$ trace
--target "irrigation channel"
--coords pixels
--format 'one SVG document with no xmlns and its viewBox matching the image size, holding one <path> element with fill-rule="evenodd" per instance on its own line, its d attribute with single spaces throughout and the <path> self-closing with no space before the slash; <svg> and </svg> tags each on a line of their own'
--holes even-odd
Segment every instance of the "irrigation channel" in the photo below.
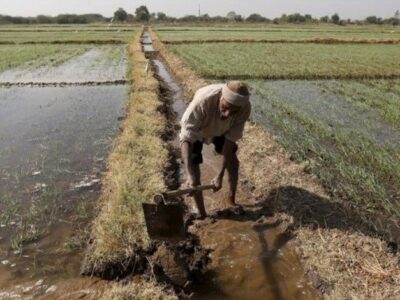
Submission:
<svg viewBox="0 0 400 300">
<path fill-rule="evenodd" d="M 206 208 L 211 217 L 203 221 L 195 221 L 193 225 L 189 227 L 189 232 L 199 238 L 200 243 L 205 249 L 209 249 L 211 260 L 205 282 L 196 284 L 193 289 L 196 299 L 318 299 L 317 295 L 311 286 L 293 249 L 289 246 L 291 237 L 287 225 L 274 217 L 271 211 L 253 198 L 244 184 L 239 185 L 238 196 L 238 202 L 244 206 L 244 213 L 239 215 L 223 209 L 223 196 L 226 192 L 227 182 L 225 181 L 223 190 L 217 193 L 205 192 L 205 200 Z M 175 115 L 176 128 L 178 128 L 179 122 L 186 107 L 183 91 L 152 47 L 150 37 L 145 33 L 143 39 L 145 45 L 144 50 L 151 59 L 157 75 L 161 82 L 169 91 L 169 100 Z M 214 154 L 213 147 L 206 145 L 203 150 L 204 162 L 201 168 L 203 184 L 211 181 L 217 173 L 221 158 Z M 194 207 L 194 200 L 186 197 L 185 202 L 189 207 Z M 178 150 L 179 142 L 176 138 L 172 145 Z M 181 170 L 182 176 L 182 163 L 178 160 Z"/>
<path fill-rule="evenodd" d="M 13 75 L 11 81 L 17 85 L 0 88 L 0 299 L 39 297 L 51 297 L 54 293 L 67 294 L 61 290 L 73 287 L 73 292 L 86 294 L 90 292 L 90 286 L 97 282 L 88 278 L 79 278 L 79 274 L 90 223 L 94 212 L 94 205 L 100 194 L 100 180 L 106 167 L 106 161 L 112 146 L 112 142 L 117 134 L 127 90 L 124 84 L 113 85 L 101 84 L 104 79 L 111 80 L 125 78 L 126 66 L 121 61 L 126 60 L 126 52 L 116 66 L 108 66 L 104 62 L 102 70 L 96 69 L 103 74 L 111 67 L 113 79 L 103 75 L 96 78 L 93 72 L 87 74 L 78 68 L 80 61 L 85 68 L 92 63 L 91 59 L 99 59 L 100 53 L 93 48 L 80 57 L 74 58 L 64 64 L 55 68 L 41 68 L 22 77 Z M 17 78 L 38 82 L 42 80 L 51 81 L 51 86 L 18 86 Z M 89 85 L 72 84 L 64 87 L 53 86 L 60 82 L 73 81 L 72 74 L 77 74 L 76 82 L 91 80 L 93 83 Z M 11 74 L 24 74 L 19 70 L 0 77 L 10 79 Z"/>
</svg>

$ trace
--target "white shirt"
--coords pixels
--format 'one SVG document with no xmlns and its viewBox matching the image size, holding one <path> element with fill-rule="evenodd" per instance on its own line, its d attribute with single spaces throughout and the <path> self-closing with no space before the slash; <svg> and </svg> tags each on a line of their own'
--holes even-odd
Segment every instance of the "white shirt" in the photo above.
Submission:
<svg viewBox="0 0 400 300">
<path fill-rule="evenodd" d="M 251 106 L 250 102 L 242 107 L 238 112 L 224 120 L 220 118 L 219 104 L 219 100 L 221 97 L 223 84 L 213 84 L 199 89 L 183 115 L 181 122 L 180 142 L 188 141 L 192 143 L 196 141 L 206 141 L 214 137 L 220 136 L 224 135 L 226 139 L 235 142 L 242 138 L 245 123 L 249 118 L 251 111 Z"/>
</svg>

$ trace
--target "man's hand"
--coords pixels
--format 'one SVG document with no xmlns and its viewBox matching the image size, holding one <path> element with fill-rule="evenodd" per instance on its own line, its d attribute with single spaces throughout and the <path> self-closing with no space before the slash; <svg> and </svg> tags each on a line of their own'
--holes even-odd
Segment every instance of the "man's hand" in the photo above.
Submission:
<svg viewBox="0 0 400 300">
<path fill-rule="evenodd" d="M 193 177 L 194 176 L 188 175 L 186 180 L 185 187 L 190 188 L 194 188 L 196 186 L 195 181 Z"/>
<path fill-rule="evenodd" d="M 195 188 L 196 186 L 195 182 L 196 182 L 193 176 L 189 175 L 188 175 L 185 183 L 185 187 L 188 188 Z M 194 196 L 195 191 L 194 193 L 194 191 L 190 193 L 189 192 L 188 196 Z"/>
<path fill-rule="evenodd" d="M 213 179 L 211 183 L 215 186 L 213 190 L 215 192 L 219 191 L 222 187 L 223 181 L 223 176 L 219 175 L 217 176 Z"/>
</svg>

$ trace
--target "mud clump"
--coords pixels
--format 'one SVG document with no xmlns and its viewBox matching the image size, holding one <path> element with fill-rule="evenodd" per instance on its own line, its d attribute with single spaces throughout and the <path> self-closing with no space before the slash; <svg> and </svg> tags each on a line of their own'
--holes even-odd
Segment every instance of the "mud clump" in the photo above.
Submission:
<svg viewBox="0 0 400 300">
<path fill-rule="evenodd" d="M 207 266 L 210 261 L 209 255 L 210 251 L 202 248 L 198 240 L 193 236 L 189 236 L 188 238 L 178 243 L 158 242 L 153 242 L 148 250 L 136 251 L 136 255 L 119 260 L 112 263 L 90 262 L 86 261 L 81 270 L 81 275 L 89 276 L 93 276 L 108 280 L 119 280 L 131 277 L 136 275 L 153 277 L 154 275 L 158 281 L 174 288 L 177 292 L 190 293 L 192 284 L 202 282 L 207 271 Z"/>
<path fill-rule="evenodd" d="M 157 277 L 158 281 L 173 285 L 176 288 L 185 288 L 190 287 L 191 283 L 202 281 L 206 272 L 207 266 L 210 261 L 209 255 L 209 250 L 203 249 L 195 238 L 190 238 L 176 244 L 166 243 L 161 244 L 151 258 L 154 275 Z"/>
<path fill-rule="evenodd" d="M 131 257 L 127 257 L 111 263 L 111 262 L 104 263 L 98 262 L 91 262 L 85 261 L 82 266 L 80 274 L 84 276 L 95 276 L 107 280 L 117 280 L 122 279 L 130 275 L 140 274 L 144 274 L 146 271 L 148 266 L 148 262 L 144 253 L 139 253 Z"/>
</svg>

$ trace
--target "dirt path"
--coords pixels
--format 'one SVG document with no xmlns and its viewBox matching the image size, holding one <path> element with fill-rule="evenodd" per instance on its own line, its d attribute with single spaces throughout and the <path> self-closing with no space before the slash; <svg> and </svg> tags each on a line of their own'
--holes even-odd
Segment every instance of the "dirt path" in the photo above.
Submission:
<svg viewBox="0 0 400 300">
<path fill-rule="evenodd" d="M 310 286 L 298 259 L 290 246 L 291 235 L 286 222 L 273 216 L 269 208 L 256 200 L 249 190 L 245 182 L 240 185 L 238 193 L 238 203 L 244 205 L 245 212 L 239 216 L 223 210 L 223 196 L 226 192 L 227 182 L 225 182 L 223 190 L 217 193 L 205 192 L 206 211 L 213 216 L 205 221 L 199 221 L 190 227 L 190 232 L 199 237 L 201 245 L 205 248 L 212 250 L 209 280 L 205 283 L 195 287 L 199 299 L 315 299 L 319 297 Z M 179 121 L 186 107 L 181 89 L 168 72 L 161 61 L 155 59 L 154 63 L 157 68 L 157 73 L 171 91 L 172 105 Z M 209 183 L 217 173 L 221 158 L 215 155 L 212 147 L 205 145 L 203 152 L 204 162 L 201 167 L 203 183 Z M 186 198 L 187 206 L 194 206 L 192 198 Z M 178 141 L 175 140 L 175 147 L 179 146 Z"/>
</svg>

